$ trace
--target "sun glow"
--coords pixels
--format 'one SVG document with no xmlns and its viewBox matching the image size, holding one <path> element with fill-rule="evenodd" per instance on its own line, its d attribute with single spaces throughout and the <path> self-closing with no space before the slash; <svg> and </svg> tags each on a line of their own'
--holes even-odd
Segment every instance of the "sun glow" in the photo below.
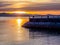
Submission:
<svg viewBox="0 0 60 45">
<path fill-rule="evenodd" d="M 18 11 L 13 13 L 20 14 L 26 14 L 27 12 L 22 11 L 20 12 Z"/>
<path fill-rule="evenodd" d="M 17 19 L 18 26 L 20 27 L 22 22 L 22 20 L 21 19 Z"/>
</svg>

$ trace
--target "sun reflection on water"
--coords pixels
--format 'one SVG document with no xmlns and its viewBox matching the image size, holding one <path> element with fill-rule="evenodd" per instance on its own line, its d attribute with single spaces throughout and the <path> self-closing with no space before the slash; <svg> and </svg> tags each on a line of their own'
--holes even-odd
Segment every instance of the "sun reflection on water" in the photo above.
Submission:
<svg viewBox="0 0 60 45">
<path fill-rule="evenodd" d="M 21 42 L 29 40 L 29 30 L 22 27 L 22 25 L 28 21 L 28 19 L 22 18 L 19 18 L 10 20 L 6 23 L 9 23 L 7 25 L 9 30 L 10 28 L 11 32 L 11 37 L 12 39 L 11 40 L 15 42 L 16 41 L 20 42 L 21 40 Z"/>
<path fill-rule="evenodd" d="M 22 19 L 17 19 L 17 23 L 19 27 L 20 25 L 21 27 Z"/>
<path fill-rule="evenodd" d="M 17 19 L 17 26 L 18 28 L 17 29 L 18 33 L 22 33 L 21 27 L 22 21 L 22 19 Z"/>
<path fill-rule="evenodd" d="M 28 31 L 23 28 L 22 27 L 24 21 L 22 20 L 24 19 L 17 19 L 16 21 L 17 23 L 16 27 L 17 25 L 17 29 L 16 32 L 17 30 L 16 35 L 16 40 L 18 41 L 22 40 L 20 41 L 27 40 L 29 36 L 27 35 L 29 35 Z"/>
<path fill-rule="evenodd" d="M 5 42 L 17 43 L 16 44 L 18 43 L 25 42 L 29 40 L 29 30 L 22 27 L 23 24 L 27 22 L 27 19 L 23 18 L 25 19 L 19 18 L 17 19 L 16 17 L 16 20 L 14 16 L 14 19 L 10 19 L 8 18 L 10 17 L 6 18 L 10 20 L 6 20 L 5 22 L 5 19 L 3 23 L 0 21 L 1 26 L 0 24 L 1 29 L 0 32 L 3 34 L 0 34 L 0 37 L 2 38 L 0 38 L 3 43 L 6 45 L 8 43 L 5 44 Z M 8 44 L 9 45 L 10 45 L 10 43 Z M 11 44 L 11 45 L 12 45 L 13 44 Z"/>
</svg>

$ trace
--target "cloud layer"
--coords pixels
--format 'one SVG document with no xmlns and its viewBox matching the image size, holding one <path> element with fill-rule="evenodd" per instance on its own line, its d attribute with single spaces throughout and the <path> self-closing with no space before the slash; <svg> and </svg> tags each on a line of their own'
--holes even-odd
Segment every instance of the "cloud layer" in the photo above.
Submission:
<svg viewBox="0 0 60 45">
<path fill-rule="evenodd" d="M 21 10 L 34 11 L 47 10 L 60 10 L 60 0 L 49 0 L 52 2 L 50 3 L 41 3 L 31 2 L 27 0 L 25 1 L 19 1 L 21 2 L 17 1 L 9 1 L 11 2 L 7 1 L 3 1 L 1 0 L 0 3 L 0 11 L 10 11 Z M 56 3 L 51 3 L 54 2 Z"/>
<path fill-rule="evenodd" d="M 21 6 L 20 7 L 19 6 L 15 8 L 12 7 L 11 4 L 5 4 L 5 5 L 2 4 L 2 6 L 0 5 L 0 7 L 4 7 L 5 6 L 6 8 L 0 8 L 0 11 L 9 11 L 10 10 L 10 11 L 15 11 L 15 10 L 40 11 L 40 10 L 60 10 L 60 3 L 51 3 L 51 4 L 50 3 L 49 4 L 32 4 L 32 5 L 29 5 L 21 8 Z M 10 5 L 9 7 L 8 5 Z M 6 6 L 8 6 L 8 8 Z M 19 7 L 19 8 L 18 8 Z"/>
<path fill-rule="evenodd" d="M 60 10 L 60 3 L 51 3 L 47 4 L 39 4 L 31 5 L 20 9 L 25 10 L 31 10 L 35 11 L 44 10 Z"/>
</svg>

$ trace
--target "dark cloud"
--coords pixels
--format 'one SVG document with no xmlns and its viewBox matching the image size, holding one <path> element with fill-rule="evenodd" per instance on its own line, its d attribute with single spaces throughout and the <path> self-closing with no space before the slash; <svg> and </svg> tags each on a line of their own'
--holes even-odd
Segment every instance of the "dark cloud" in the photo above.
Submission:
<svg viewBox="0 0 60 45">
<path fill-rule="evenodd" d="M 13 4 L 2 2 L 0 2 L 0 7 L 3 7 L 12 5 Z"/>
<path fill-rule="evenodd" d="M 11 5 L 12 4 L 0 4 L 0 7 L 3 7 Z"/>
<path fill-rule="evenodd" d="M 51 3 L 47 4 L 39 4 L 31 5 L 20 9 L 23 10 L 30 10 L 34 11 L 45 10 L 60 10 L 60 3 Z"/>
<path fill-rule="evenodd" d="M 15 11 L 19 9 L 17 8 L 3 8 L 5 9 L 0 9 L 0 11 Z"/>
</svg>

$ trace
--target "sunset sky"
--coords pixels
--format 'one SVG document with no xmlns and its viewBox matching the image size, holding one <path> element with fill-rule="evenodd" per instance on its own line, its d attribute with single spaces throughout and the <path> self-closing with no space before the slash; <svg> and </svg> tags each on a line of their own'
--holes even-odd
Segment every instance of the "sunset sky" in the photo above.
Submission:
<svg viewBox="0 0 60 45">
<path fill-rule="evenodd" d="M 4 12 L 13 11 L 23 11 L 32 12 L 38 14 L 44 14 L 42 13 L 47 14 L 60 14 L 59 11 L 60 13 L 60 0 L 12 0 L 14 1 L 10 0 L 0 0 L 0 12 Z"/>
</svg>

